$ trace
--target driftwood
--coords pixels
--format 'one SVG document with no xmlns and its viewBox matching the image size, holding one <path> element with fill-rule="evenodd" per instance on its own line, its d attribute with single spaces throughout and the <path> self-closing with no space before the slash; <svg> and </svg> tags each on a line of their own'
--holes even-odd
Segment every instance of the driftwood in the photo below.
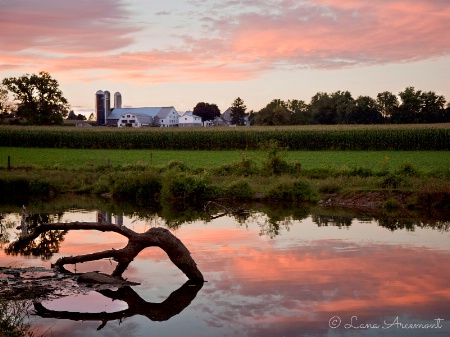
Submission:
<svg viewBox="0 0 450 337">
<path fill-rule="evenodd" d="M 65 257 L 58 259 L 52 267 L 58 268 L 60 271 L 67 272 L 63 266 L 67 264 L 73 264 L 97 260 L 101 259 L 110 258 L 118 262 L 116 267 L 111 276 L 115 277 L 119 279 L 128 266 L 139 253 L 145 248 L 154 246 L 159 247 L 165 251 L 171 260 L 190 280 L 197 281 L 205 281 L 195 262 L 192 258 L 189 251 L 178 238 L 173 235 L 169 230 L 162 228 L 151 228 L 147 232 L 139 234 L 126 227 L 109 223 L 85 222 L 69 222 L 67 223 L 56 223 L 44 224 L 36 228 L 31 232 L 22 236 L 16 241 L 10 244 L 8 250 L 13 251 L 18 251 L 24 246 L 30 243 L 42 233 L 54 230 L 95 230 L 105 232 L 116 232 L 128 238 L 128 243 L 124 248 L 117 250 L 113 249 L 84 255 Z"/>
<path fill-rule="evenodd" d="M 47 309 L 42 303 L 38 302 L 34 303 L 35 314 L 45 318 L 67 319 L 77 321 L 101 321 L 102 323 L 96 330 L 100 330 L 105 326 L 108 321 L 119 320 L 136 315 L 140 315 L 145 316 L 153 321 L 165 321 L 178 314 L 186 308 L 193 300 L 204 283 L 198 282 L 187 281 L 184 285 L 170 295 L 166 300 L 161 303 L 153 303 L 147 302 L 143 299 L 130 287 L 122 287 L 115 291 L 109 290 L 99 290 L 98 292 L 105 296 L 114 300 L 120 300 L 128 303 L 128 309 L 109 313 L 104 312 L 96 313 L 87 313 L 60 311 Z"/>
</svg>

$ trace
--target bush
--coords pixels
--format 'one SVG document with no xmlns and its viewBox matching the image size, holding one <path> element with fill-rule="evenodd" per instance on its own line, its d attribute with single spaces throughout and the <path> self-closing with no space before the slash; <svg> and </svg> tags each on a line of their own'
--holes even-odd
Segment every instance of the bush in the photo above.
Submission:
<svg viewBox="0 0 450 337">
<path fill-rule="evenodd" d="M 278 175 L 284 173 L 288 173 L 292 171 L 292 168 L 286 160 L 284 159 L 287 148 L 284 148 L 279 145 L 278 141 L 274 140 L 270 140 L 261 145 L 261 149 L 267 150 L 267 160 L 263 163 L 264 167 L 269 174 L 273 174 Z"/>
<path fill-rule="evenodd" d="M 336 183 L 329 183 L 322 185 L 319 189 L 319 191 L 320 193 L 329 194 L 339 193 L 341 191 L 342 187 Z"/>
<path fill-rule="evenodd" d="M 384 177 L 381 184 L 382 188 L 391 188 L 395 189 L 400 187 L 406 185 L 406 181 L 402 176 L 394 174 L 388 174 L 388 175 Z"/>
<path fill-rule="evenodd" d="M 225 195 L 230 198 L 241 199 L 249 199 L 253 198 L 254 192 L 251 187 L 247 181 L 239 180 L 234 182 L 233 182 L 227 187 L 225 191 Z"/>
<path fill-rule="evenodd" d="M 116 174 L 110 177 L 110 191 L 115 198 L 124 199 L 129 199 L 141 201 L 145 199 L 155 200 L 159 196 L 162 186 L 160 177 L 152 173 L 147 172 L 145 173 L 129 172 L 127 173 L 122 173 Z"/>
<path fill-rule="evenodd" d="M 402 164 L 398 172 L 399 174 L 412 177 L 412 176 L 416 176 L 418 175 L 418 171 L 409 163 L 406 163 Z"/>
<path fill-rule="evenodd" d="M 269 192 L 268 198 L 272 199 L 290 201 L 311 201 L 316 200 L 317 196 L 316 194 L 308 183 L 300 180 L 291 183 L 285 182 L 278 184 L 273 188 Z"/>
<path fill-rule="evenodd" d="M 194 202 L 208 199 L 214 197 L 216 194 L 215 188 L 208 186 L 208 183 L 206 179 L 200 176 L 196 176 L 184 173 L 178 173 L 176 174 L 170 174 L 166 176 L 164 183 L 163 190 L 164 190 L 163 194 L 165 198 L 170 199 L 174 199 L 189 200 Z"/>
</svg>

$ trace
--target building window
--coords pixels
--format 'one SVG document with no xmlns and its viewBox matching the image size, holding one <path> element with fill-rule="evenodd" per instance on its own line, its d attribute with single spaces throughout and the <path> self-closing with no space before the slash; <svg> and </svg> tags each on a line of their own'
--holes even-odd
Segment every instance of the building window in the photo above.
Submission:
<svg viewBox="0 0 450 337">
<path fill-rule="evenodd" d="M 121 121 L 125 124 L 129 121 L 126 120 Z"/>
<path fill-rule="evenodd" d="M 130 120 L 129 123 L 135 123 L 135 120 Z"/>
</svg>

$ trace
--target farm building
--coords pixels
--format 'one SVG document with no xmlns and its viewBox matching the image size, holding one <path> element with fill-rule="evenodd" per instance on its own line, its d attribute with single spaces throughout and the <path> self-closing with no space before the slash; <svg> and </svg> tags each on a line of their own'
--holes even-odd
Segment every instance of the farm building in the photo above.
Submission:
<svg viewBox="0 0 450 337">
<path fill-rule="evenodd" d="M 202 118 L 193 114 L 191 111 L 186 111 L 184 114 L 179 117 L 179 125 L 180 127 L 191 126 L 202 126 Z"/>
<path fill-rule="evenodd" d="M 125 127 L 139 127 L 148 126 L 171 127 L 178 126 L 179 120 L 179 116 L 174 107 L 144 107 L 142 108 L 114 108 L 106 119 L 106 125 L 110 126 Z"/>
</svg>

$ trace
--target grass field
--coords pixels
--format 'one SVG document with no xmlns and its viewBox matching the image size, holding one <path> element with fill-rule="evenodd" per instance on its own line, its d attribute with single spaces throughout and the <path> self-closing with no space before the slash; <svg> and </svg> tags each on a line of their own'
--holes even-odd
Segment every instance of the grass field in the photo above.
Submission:
<svg viewBox="0 0 450 337">
<path fill-rule="evenodd" d="M 140 163 L 151 165 L 165 165 L 171 161 L 180 161 L 193 168 L 205 168 L 216 167 L 238 161 L 243 157 L 260 161 L 265 159 L 268 154 L 264 151 L 245 151 L 233 150 L 211 151 L 141 150 L 102 150 L 80 149 L 55 149 L 4 147 L 0 147 L 0 167 L 6 169 L 9 155 L 12 167 L 18 167 L 35 166 L 45 168 L 71 169 L 104 165 L 109 164 L 116 166 L 128 165 Z M 442 171 L 450 169 L 450 151 L 286 151 L 286 157 L 287 161 L 300 163 L 303 169 L 311 169 L 323 167 L 329 167 L 337 169 L 359 167 L 369 168 L 375 170 L 386 168 L 391 171 L 396 170 L 401 166 L 408 163 L 421 172 Z"/>
</svg>

